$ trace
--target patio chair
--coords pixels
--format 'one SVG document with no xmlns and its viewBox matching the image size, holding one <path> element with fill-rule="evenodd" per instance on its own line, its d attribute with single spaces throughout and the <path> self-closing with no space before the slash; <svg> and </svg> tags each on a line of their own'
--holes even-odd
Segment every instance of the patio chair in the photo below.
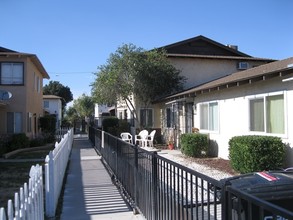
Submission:
<svg viewBox="0 0 293 220">
<path fill-rule="evenodd" d="M 153 146 L 154 135 L 155 137 L 156 130 L 154 130 L 147 136 L 146 141 L 146 142 L 145 146 L 147 147 L 150 146 L 148 147 L 153 147 L 154 145 Z"/>
<path fill-rule="evenodd" d="M 146 137 L 148 136 L 148 132 L 147 130 L 143 130 L 141 131 L 140 131 L 138 135 L 135 135 L 135 144 L 137 144 L 142 147 L 144 147 L 146 142 Z"/>
<path fill-rule="evenodd" d="M 122 140 L 131 144 L 132 144 L 133 140 L 132 139 L 132 135 L 131 134 L 127 132 L 124 132 L 120 134 Z"/>
</svg>

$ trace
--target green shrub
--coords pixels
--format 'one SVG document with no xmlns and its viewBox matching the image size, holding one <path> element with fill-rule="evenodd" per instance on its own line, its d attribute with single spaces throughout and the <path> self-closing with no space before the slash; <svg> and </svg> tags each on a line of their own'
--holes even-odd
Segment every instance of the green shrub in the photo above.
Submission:
<svg viewBox="0 0 293 220">
<path fill-rule="evenodd" d="M 229 157 L 231 165 L 233 169 L 242 173 L 247 173 L 266 170 L 272 170 L 277 169 L 282 167 L 284 159 L 285 153 L 285 146 L 280 138 L 276 137 L 268 136 L 258 136 L 237 136 L 230 139 L 229 144 Z"/>
<path fill-rule="evenodd" d="M 130 132 L 130 124 L 125 120 L 119 120 L 118 129 L 118 134 L 119 134 L 123 132 Z"/>
<path fill-rule="evenodd" d="M 13 134 L 11 137 L 11 139 L 9 143 L 8 142 L 9 147 L 8 149 L 10 151 L 8 152 L 13 151 L 18 149 L 27 148 L 30 146 L 30 142 L 28 137 L 27 137 L 25 133 L 20 133 L 18 134 Z"/>
<path fill-rule="evenodd" d="M 180 137 L 180 144 L 182 153 L 188 156 L 197 157 L 205 156 L 208 150 L 208 137 L 206 134 L 194 133 L 188 133 L 186 134 L 182 134 Z"/>
<path fill-rule="evenodd" d="M 1 135 L 0 138 L 0 156 L 1 156 L 6 153 L 9 152 L 9 143 L 11 140 L 11 135 Z"/>
<path fill-rule="evenodd" d="M 35 138 L 30 140 L 30 147 L 35 147 L 42 146 L 46 144 L 45 138 L 43 136 L 39 136 Z"/>
<path fill-rule="evenodd" d="M 115 136 L 117 136 L 118 132 L 119 123 L 119 119 L 114 117 L 109 117 L 111 118 L 107 118 L 103 119 L 102 124 L 102 126 L 104 131 L 109 133 Z"/>
<path fill-rule="evenodd" d="M 45 116 L 40 118 L 40 126 L 42 130 L 42 132 L 55 134 L 56 130 L 56 115 L 45 115 Z"/>
</svg>

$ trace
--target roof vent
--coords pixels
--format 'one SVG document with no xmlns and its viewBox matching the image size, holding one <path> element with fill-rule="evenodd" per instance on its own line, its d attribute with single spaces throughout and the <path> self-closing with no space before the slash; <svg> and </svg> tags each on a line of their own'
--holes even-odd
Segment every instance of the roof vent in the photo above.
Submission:
<svg viewBox="0 0 293 220">
<path fill-rule="evenodd" d="M 247 62 L 239 62 L 238 65 L 238 69 L 240 70 L 244 70 L 248 69 L 249 66 Z"/>
<path fill-rule="evenodd" d="M 227 47 L 232 48 L 230 49 L 238 50 L 238 46 L 237 45 L 233 45 L 227 44 Z"/>
</svg>

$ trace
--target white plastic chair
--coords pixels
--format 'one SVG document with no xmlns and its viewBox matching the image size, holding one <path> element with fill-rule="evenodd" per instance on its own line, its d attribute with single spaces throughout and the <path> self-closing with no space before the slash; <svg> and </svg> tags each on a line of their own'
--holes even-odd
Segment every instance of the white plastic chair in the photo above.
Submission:
<svg viewBox="0 0 293 220">
<path fill-rule="evenodd" d="M 135 143 L 136 145 L 138 141 L 138 145 L 142 147 L 146 146 L 145 145 L 146 139 L 148 135 L 148 131 L 147 130 L 143 130 L 137 135 L 135 135 Z"/>
<path fill-rule="evenodd" d="M 132 135 L 131 134 L 127 132 L 124 132 L 120 134 L 122 140 L 124 141 L 132 144 Z"/>
<path fill-rule="evenodd" d="M 144 146 L 148 147 L 147 146 L 151 147 L 155 146 L 153 144 L 154 137 L 156 132 L 156 130 L 153 130 L 146 138 L 146 145 Z"/>
</svg>

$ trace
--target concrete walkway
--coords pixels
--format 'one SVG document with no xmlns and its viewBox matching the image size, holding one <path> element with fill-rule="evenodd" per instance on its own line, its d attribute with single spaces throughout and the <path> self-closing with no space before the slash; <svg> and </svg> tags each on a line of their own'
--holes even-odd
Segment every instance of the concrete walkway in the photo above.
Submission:
<svg viewBox="0 0 293 220">
<path fill-rule="evenodd" d="M 72 152 L 70 157 L 68 175 L 66 181 L 65 189 L 64 193 L 62 211 L 60 219 L 63 220 L 92 220 L 101 219 L 106 220 L 111 219 L 128 220 L 135 219 L 144 220 L 143 216 L 133 214 L 131 207 L 124 201 L 117 188 L 112 182 L 110 177 L 99 157 L 86 136 L 75 136 L 73 146 Z"/>
</svg>

